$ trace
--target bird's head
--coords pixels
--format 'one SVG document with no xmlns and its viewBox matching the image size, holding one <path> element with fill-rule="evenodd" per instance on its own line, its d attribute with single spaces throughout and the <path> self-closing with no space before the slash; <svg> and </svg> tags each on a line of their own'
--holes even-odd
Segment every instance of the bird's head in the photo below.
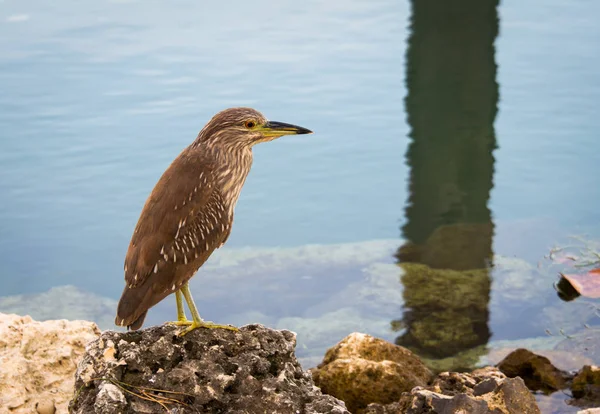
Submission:
<svg viewBox="0 0 600 414">
<path fill-rule="evenodd" d="M 238 107 L 224 110 L 216 114 L 206 125 L 201 131 L 198 136 L 197 141 L 206 143 L 212 145 L 220 145 L 244 147 L 251 147 L 256 144 L 262 142 L 270 141 L 285 135 L 309 134 L 313 132 L 302 127 L 286 123 L 266 120 L 268 119 L 258 111 L 251 108 Z"/>
</svg>

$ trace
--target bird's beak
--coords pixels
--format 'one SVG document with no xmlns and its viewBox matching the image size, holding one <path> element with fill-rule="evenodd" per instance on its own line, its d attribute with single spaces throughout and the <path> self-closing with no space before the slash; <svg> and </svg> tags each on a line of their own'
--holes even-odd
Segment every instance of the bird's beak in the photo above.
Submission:
<svg viewBox="0 0 600 414">
<path fill-rule="evenodd" d="M 285 135 L 311 134 L 313 132 L 311 130 L 298 126 L 286 123 L 273 121 L 268 121 L 265 125 L 260 128 L 261 131 L 265 137 L 279 137 Z"/>
</svg>

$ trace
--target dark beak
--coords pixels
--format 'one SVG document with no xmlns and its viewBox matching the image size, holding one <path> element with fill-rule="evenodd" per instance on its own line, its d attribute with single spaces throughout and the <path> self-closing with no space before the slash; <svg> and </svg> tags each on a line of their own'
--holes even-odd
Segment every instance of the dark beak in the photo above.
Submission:
<svg viewBox="0 0 600 414">
<path fill-rule="evenodd" d="M 268 121 L 263 128 L 263 134 L 268 135 L 278 135 L 276 136 L 288 135 L 311 134 L 312 132 L 311 130 L 298 126 L 286 123 L 273 121 Z"/>
</svg>

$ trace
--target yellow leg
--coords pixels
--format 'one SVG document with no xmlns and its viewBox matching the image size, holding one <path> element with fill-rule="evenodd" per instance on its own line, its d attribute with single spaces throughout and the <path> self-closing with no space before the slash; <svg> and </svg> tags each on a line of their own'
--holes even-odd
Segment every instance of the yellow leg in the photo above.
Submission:
<svg viewBox="0 0 600 414">
<path fill-rule="evenodd" d="M 188 320 L 185 314 L 185 311 L 183 305 L 183 296 L 181 290 L 177 290 L 175 294 L 176 295 L 177 313 L 177 321 L 167 323 L 170 324 L 180 326 L 188 326 L 192 324 L 192 321 Z"/>
<path fill-rule="evenodd" d="M 220 325 L 207 321 L 203 321 L 198 312 L 192 297 L 189 287 L 188 282 L 182 286 L 181 291 L 186 301 L 192 315 L 193 320 L 186 329 L 179 333 L 179 336 L 183 336 L 195 329 L 200 327 L 204 328 L 213 329 L 226 329 L 234 331 L 238 331 L 238 328 L 228 325 Z"/>
<path fill-rule="evenodd" d="M 176 293 L 176 298 L 177 310 L 178 320 L 181 321 L 187 320 L 187 318 L 185 314 L 185 310 L 183 304 L 183 296 L 180 290 L 179 289 Z"/>
</svg>

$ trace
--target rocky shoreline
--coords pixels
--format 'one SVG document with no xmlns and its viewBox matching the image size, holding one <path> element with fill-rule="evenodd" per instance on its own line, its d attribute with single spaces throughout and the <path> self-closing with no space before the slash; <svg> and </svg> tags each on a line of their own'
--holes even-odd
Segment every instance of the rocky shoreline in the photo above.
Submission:
<svg viewBox="0 0 600 414">
<path fill-rule="evenodd" d="M 600 368 L 588 365 L 573 373 L 556 368 L 549 359 L 524 349 L 513 351 L 498 364 L 477 369 L 469 373 L 443 372 L 436 375 L 414 354 L 407 349 L 365 334 L 353 333 L 327 351 L 322 362 L 315 368 L 303 370 L 295 356 L 296 336 L 292 331 L 271 329 L 259 324 L 246 325 L 237 332 L 217 330 L 197 330 L 182 338 L 176 336 L 177 328 L 165 325 L 134 332 L 100 331 L 93 322 L 57 320 L 38 322 L 27 316 L 0 314 L 0 413 L 151 413 L 155 412 L 252 413 L 358 413 L 362 414 L 431 413 L 536 413 L 569 412 L 589 413 L 600 412 L 600 388 Z M 535 396 L 567 393 L 564 411 L 538 404 Z"/>
</svg>

